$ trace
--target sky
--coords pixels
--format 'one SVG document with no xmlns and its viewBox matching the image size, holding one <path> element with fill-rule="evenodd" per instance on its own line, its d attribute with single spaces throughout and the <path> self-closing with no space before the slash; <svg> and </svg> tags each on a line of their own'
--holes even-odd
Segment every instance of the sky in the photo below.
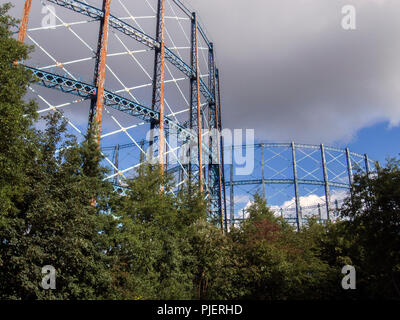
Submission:
<svg viewBox="0 0 400 320">
<path fill-rule="evenodd" d="M 399 121 L 400 117 L 400 2 L 396 0 L 250 0 L 246 1 L 226 0 L 188 0 L 184 1 L 198 11 L 202 22 L 215 43 L 222 80 L 224 119 L 224 127 L 255 128 L 257 139 L 264 141 L 295 141 L 299 143 L 325 144 L 343 147 L 348 146 L 355 152 L 368 153 L 370 157 L 383 162 L 387 156 L 395 156 L 400 152 L 397 143 L 400 137 Z M 343 17 L 342 8 L 346 5 L 353 5 L 356 10 L 356 30 L 344 30 L 341 25 Z"/>
<path fill-rule="evenodd" d="M 323 144 L 340 148 L 349 147 L 352 152 L 369 154 L 369 158 L 384 163 L 385 159 L 399 155 L 400 122 L 400 0 L 180 0 L 195 12 L 209 39 L 213 42 L 221 78 L 221 90 L 224 128 L 237 129 L 254 129 L 257 142 L 295 142 L 301 144 Z M 44 16 L 40 0 L 33 0 L 27 43 L 41 43 L 32 55 L 29 63 L 33 66 L 51 66 L 57 61 L 65 65 L 64 69 L 56 69 L 56 73 L 63 74 L 67 71 L 85 82 L 91 83 L 94 65 L 92 48 L 96 48 L 98 27 L 95 21 L 59 27 L 55 30 L 37 30 Z M 106 88 L 130 99 L 134 96 L 144 105 L 151 105 L 151 78 L 154 52 L 113 30 L 110 35 Z M 150 35 L 154 34 L 154 11 L 156 0 L 112 0 L 112 13 L 118 17 L 135 16 L 129 23 Z M 131 137 L 121 132 L 103 139 L 103 146 L 128 143 L 134 138 L 143 135 L 145 127 L 140 125 L 139 121 L 110 109 L 104 115 L 103 132 L 111 132 L 134 125 L 129 131 Z M 178 71 L 166 72 L 166 98 L 174 111 L 184 111 L 190 84 Z M 171 0 L 167 0 L 167 47 L 183 47 L 188 45 L 190 21 L 170 19 L 176 14 L 171 9 Z M 71 104 L 62 109 L 68 117 L 74 118 L 76 126 L 83 131 L 87 126 L 88 101 Z M 53 90 L 40 88 L 40 92 L 54 106 L 69 102 L 71 97 Z M 82 21 L 86 17 L 56 6 L 57 23 Z M 345 30 L 341 24 L 346 15 L 342 8 L 351 5 L 355 10 L 355 30 Z M 207 53 L 204 42 L 199 44 L 201 75 L 207 74 Z M 139 158 L 139 150 L 121 154 L 121 162 Z M 12 15 L 21 16 L 24 0 L 15 0 Z M 177 49 L 188 64 L 189 50 Z M 321 195 L 313 194 L 302 203 L 312 203 Z M 102 0 L 83 0 L 99 8 Z M 180 121 L 188 115 L 183 112 L 177 116 Z M 42 107 L 48 106 L 40 100 Z"/>
<path fill-rule="evenodd" d="M 395 0 L 181 0 L 184 4 L 198 13 L 199 19 L 209 38 L 214 42 L 221 79 L 223 118 L 223 127 L 232 129 L 243 128 L 254 129 L 257 141 L 283 142 L 294 141 L 298 143 L 323 144 L 341 147 L 349 146 L 352 151 L 369 154 L 370 158 L 383 162 L 389 156 L 396 156 L 399 152 L 396 142 L 400 137 L 400 18 L 400 2 Z M 344 5 L 353 5 L 356 11 L 356 30 L 343 30 L 342 25 Z M 71 42 L 71 46 L 61 48 L 65 52 L 77 52 L 81 45 Z M 23 0 L 17 0 L 12 14 L 21 15 Z M 41 18 L 40 6 L 33 5 L 33 16 Z M 92 66 L 85 62 L 86 73 L 90 75 Z M 139 14 L 139 3 L 129 8 Z M 88 34 L 97 32 L 95 26 Z M 89 0 L 95 5 L 101 1 Z M 119 0 L 113 2 L 115 9 Z M 69 17 L 75 20 L 76 14 Z M 87 115 L 82 115 L 83 122 Z"/>
</svg>

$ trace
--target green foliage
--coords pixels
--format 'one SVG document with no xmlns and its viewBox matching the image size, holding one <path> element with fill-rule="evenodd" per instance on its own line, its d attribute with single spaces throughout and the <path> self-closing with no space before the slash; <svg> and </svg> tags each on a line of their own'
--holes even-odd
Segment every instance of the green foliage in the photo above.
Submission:
<svg viewBox="0 0 400 320">
<path fill-rule="evenodd" d="M 28 58 L 29 48 L 21 44 L 11 37 L 11 27 L 17 22 L 7 14 L 11 4 L 5 4 L 0 7 L 0 138 L 0 210 L 1 214 L 0 219 L 0 228 L 5 226 L 5 220 L 9 216 L 11 217 L 17 213 L 17 209 L 15 205 L 19 198 L 25 187 L 24 182 L 25 175 L 24 168 L 29 167 L 29 161 L 35 153 L 30 142 L 34 137 L 34 131 L 29 129 L 36 117 L 36 105 L 33 101 L 26 103 L 23 99 L 27 89 L 27 86 L 32 79 L 31 74 L 22 67 L 12 63 L 15 61 Z"/>
<path fill-rule="evenodd" d="M 385 168 L 378 167 L 376 174 L 364 175 L 356 175 L 351 198 L 348 199 L 342 212 L 345 228 L 345 232 L 347 243 L 347 253 L 357 270 L 358 286 L 355 297 L 371 298 L 400 299 L 400 178 L 400 161 L 395 159 L 389 159 Z"/>
<path fill-rule="evenodd" d="M 189 182 L 183 185 L 177 196 L 177 209 L 179 213 L 178 218 L 178 228 L 182 227 L 187 228 L 200 219 L 206 219 L 206 203 L 204 200 L 204 195 L 198 190 L 200 189 L 198 184 L 193 184 Z"/>
<path fill-rule="evenodd" d="M 1 279 L 3 297 L 10 298 L 33 299 L 91 299 L 103 297 L 107 292 L 111 278 L 106 266 L 106 257 L 100 249 L 104 218 L 99 209 L 92 205 L 94 199 L 100 199 L 108 194 L 112 190 L 108 184 L 102 182 L 102 175 L 94 169 L 87 169 L 94 164 L 88 164 L 86 159 L 100 159 L 99 151 L 91 146 L 96 143 L 89 134 L 85 143 L 79 146 L 73 137 L 64 134 L 66 130 L 66 121 L 61 122 L 59 113 L 47 117 L 48 123 L 46 131 L 40 135 L 37 145 L 37 155 L 26 169 L 25 188 L 22 201 L 18 204 L 18 216 L 19 226 L 8 222 L 8 228 L 2 232 L 2 257 L 3 265 Z M 41 268 L 47 264 L 56 267 L 58 290 L 46 291 L 39 287 L 42 277 Z"/>
<path fill-rule="evenodd" d="M 192 251 L 189 241 L 189 228 L 199 217 L 205 215 L 205 206 L 203 198 L 195 192 L 190 193 L 184 188 L 177 196 L 170 192 L 172 188 L 172 182 L 170 177 L 161 175 L 160 167 L 145 164 L 138 169 L 136 178 L 127 181 L 129 187 L 127 193 L 114 198 L 112 208 L 113 215 L 118 222 L 110 236 L 113 240 L 113 247 L 109 253 L 115 261 L 113 268 L 114 279 L 115 297 L 122 299 L 188 299 L 192 297 L 193 275 L 190 267 L 193 263 Z"/>
<path fill-rule="evenodd" d="M 329 269 L 328 265 L 319 259 L 314 240 L 315 234 L 314 228 L 305 229 L 298 233 L 284 221 L 276 217 L 268 208 L 264 199 L 256 194 L 254 200 L 248 211 L 250 216 L 243 224 L 241 229 L 233 233 L 236 249 L 236 253 L 241 262 L 240 278 L 239 284 L 246 289 L 241 298 L 269 300 L 304 299 L 320 298 L 318 289 L 324 287 L 325 277 Z"/>
<path fill-rule="evenodd" d="M 37 118 L 35 102 L 24 102 L 24 97 L 29 82 L 33 81 L 30 72 L 14 62 L 28 58 L 29 48 L 12 38 L 10 29 L 17 22 L 6 14 L 11 5 L 7 4 L 0 8 L 0 241 L 0 299 L 88 299 L 101 298 L 107 294 L 111 277 L 107 267 L 107 258 L 103 253 L 101 232 L 107 219 L 100 211 L 100 206 L 92 207 L 93 199 L 102 202 L 112 190 L 110 186 L 102 181 L 104 173 L 99 165 L 100 155 L 92 132 L 89 131 L 85 142 L 79 146 L 73 136 L 66 135 L 66 122 L 62 121 L 59 114 L 47 117 L 48 124 L 45 132 L 37 132 L 32 127 Z M 40 286 L 42 277 L 41 268 L 46 265 L 53 265 L 57 270 L 57 290 L 44 291 Z"/>
<path fill-rule="evenodd" d="M 230 299 L 235 293 L 235 288 L 233 288 L 232 280 L 230 277 L 232 274 L 232 268 L 235 262 L 232 253 L 233 247 L 230 239 L 223 234 L 221 230 L 203 219 L 200 219 L 191 226 L 190 231 L 190 241 L 192 253 L 194 257 L 192 267 L 194 275 L 194 290 L 193 294 L 196 299 Z"/>
</svg>

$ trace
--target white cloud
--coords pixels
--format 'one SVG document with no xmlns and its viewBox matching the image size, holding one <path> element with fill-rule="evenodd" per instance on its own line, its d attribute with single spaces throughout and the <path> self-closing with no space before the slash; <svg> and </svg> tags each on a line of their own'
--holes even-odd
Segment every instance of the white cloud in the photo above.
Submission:
<svg viewBox="0 0 400 320">
<path fill-rule="evenodd" d="M 324 218 L 325 212 L 325 196 L 319 196 L 315 194 L 311 194 L 311 195 L 300 197 L 300 204 L 303 209 L 302 210 L 303 216 L 307 216 L 316 215 L 318 212 L 316 207 L 320 203 L 321 209 L 321 213 Z M 295 217 L 295 197 L 290 200 L 286 201 L 279 206 L 271 206 L 270 208 L 274 211 L 276 216 L 280 216 L 281 212 L 281 208 L 284 208 L 284 217 L 291 216 Z M 347 190 L 339 189 L 331 191 L 331 207 L 335 205 L 335 201 L 338 201 L 339 207 L 344 199 L 348 197 L 349 194 Z M 250 216 L 247 210 L 253 203 L 253 201 L 249 200 L 244 207 L 244 208 L 239 211 L 237 218 L 243 218 L 243 211 L 244 209 L 244 217 L 247 218 Z"/>
<path fill-rule="evenodd" d="M 311 195 L 300 197 L 300 205 L 303 207 L 317 206 L 318 204 L 323 205 L 325 205 L 325 196 L 319 196 L 315 194 L 311 194 Z M 348 195 L 348 194 L 347 190 L 333 190 L 332 189 L 330 199 L 333 204 L 336 200 L 340 202 L 341 201 L 345 199 Z M 295 205 L 295 198 L 291 198 L 293 199 L 286 201 L 280 206 L 275 206 L 272 208 L 285 208 L 294 207 Z"/>
</svg>

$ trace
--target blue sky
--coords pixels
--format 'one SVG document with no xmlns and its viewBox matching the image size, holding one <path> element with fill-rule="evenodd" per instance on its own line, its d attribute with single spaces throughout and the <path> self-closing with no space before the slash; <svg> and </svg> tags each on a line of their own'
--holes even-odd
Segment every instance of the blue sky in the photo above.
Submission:
<svg viewBox="0 0 400 320">
<path fill-rule="evenodd" d="M 387 157 L 397 157 L 400 152 L 399 146 L 400 136 L 400 126 L 390 127 L 388 122 L 382 122 L 373 126 L 361 129 L 357 132 L 356 136 L 351 143 L 348 144 L 349 149 L 354 152 L 361 153 L 367 153 L 370 159 L 378 161 L 382 164 L 384 164 Z"/>
</svg>

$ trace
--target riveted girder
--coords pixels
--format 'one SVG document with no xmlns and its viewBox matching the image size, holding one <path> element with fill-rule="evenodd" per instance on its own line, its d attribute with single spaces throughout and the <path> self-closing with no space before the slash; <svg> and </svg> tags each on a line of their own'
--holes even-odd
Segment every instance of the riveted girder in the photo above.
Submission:
<svg viewBox="0 0 400 320">
<path fill-rule="evenodd" d="M 198 41 L 197 22 L 196 13 L 192 13 L 191 34 L 191 64 L 192 70 L 196 70 L 195 71 L 190 78 L 190 92 L 191 96 L 190 103 L 189 123 L 190 129 L 197 132 L 197 163 L 194 163 L 194 156 L 190 147 L 189 152 L 189 159 L 190 163 L 189 168 L 189 178 L 193 180 L 195 168 L 197 168 L 200 191 L 203 192 L 203 171 L 202 150 L 200 146 L 202 145 L 202 126 L 201 113 L 200 90 L 200 78 L 198 54 Z"/>
<path fill-rule="evenodd" d="M 159 130 L 159 160 L 162 173 L 164 173 L 165 159 L 164 160 L 165 144 L 165 134 L 164 121 L 165 113 L 164 115 L 165 77 L 165 23 L 164 19 L 165 13 L 165 0 L 158 0 L 157 13 L 156 40 L 160 45 L 155 48 L 155 54 L 154 69 L 153 82 L 152 105 L 152 109 L 159 112 L 160 116 L 159 122 L 151 121 L 150 130 L 150 154 L 153 155 L 154 139 L 154 130 L 158 128 Z"/>
<path fill-rule="evenodd" d="M 103 111 L 104 95 L 105 86 L 106 66 L 107 52 L 108 46 L 109 24 L 110 14 L 111 0 L 103 0 L 103 17 L 101 23 L 99 34 L 98 50 L 96 59 L 95 72 L 95 84 L 97 88 L 97 94 L 95 98 L 92 98 L 91 110 L 90 113 L 90 124 L 93 120 L 93 116 L 95 117 L 95 121 L 97 126 L 97 135 L 98 143 L 100 144 Z M 95 104 L 95 111 L 94 109 Z"/>
</svg>

